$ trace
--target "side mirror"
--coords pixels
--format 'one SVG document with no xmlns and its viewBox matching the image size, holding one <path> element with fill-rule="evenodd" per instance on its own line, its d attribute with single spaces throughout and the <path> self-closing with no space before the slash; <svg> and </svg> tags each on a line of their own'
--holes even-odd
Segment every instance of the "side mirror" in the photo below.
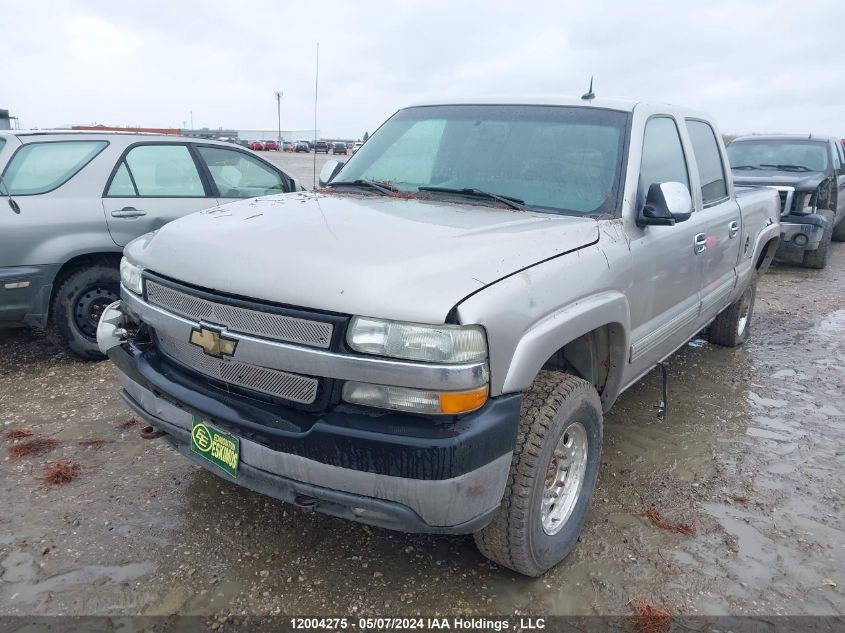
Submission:
<svg viewBox="0 0 845 633">
<path fill-rule="evenodd" d="M 692 215 L 692 201 L 690 193 L 686 186 L 678 182 L 653 183 L 649 188 L 645 203 L 638 215 L 636 223 L 641 227 L 650 225 L 663 226 L 672 226 L 677 222 L 687 221 Z"/>
<path fill-rule="evenodd" d="M 319 177 L 319 185 L 322 187 L 326 186 L 338 173 L 345 163 L 332 159 L 326 162 L 321 169 Z"/>
</svg>

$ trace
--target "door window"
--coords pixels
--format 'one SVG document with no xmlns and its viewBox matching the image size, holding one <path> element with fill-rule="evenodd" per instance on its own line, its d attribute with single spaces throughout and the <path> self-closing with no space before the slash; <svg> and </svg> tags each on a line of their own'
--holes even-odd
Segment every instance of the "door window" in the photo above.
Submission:
<svg viewBox="0 0 845 633">
<path fill-rule="evenodd" d="M 689 180 L 686 162 L 677 126 L 674 120 L 668 117 L 654 117 L 647 122 L 644 135 L 639 185 L 640 197 L 644 200 L 651 185 L 669 182 L 679 182 L 683 184 L 689 189 Z"/>
<path fill-rule="evenodd" d="M 242 152 L 223 148 L 202 146 L 197 148 L 208 169 L 221 197 L 226 198 L 248 198 L 285 192 L 287 189 L 281 174 L 254 158 Z"/>
<path fill-rule="evenodd" d="M 701 121 L 687 120 L 686 124 L 696 161 L 700 181 L 703 206 L 706 207 L 726 200 L 728 196 L 724 167 L 715 134 L 710 125 Z"/>
<path fill-rule="evenodd" d="M 183 145 L 161 145 L 141 145 L 130 150 L 118 168 L 109 187 L 107 196 L 114 197 L 206 197 L 205 191 L 194 161 L 187 147 Z"/>
<path fill-rule="evenodd" d="M 64 184 L 92 160 L 109 144 L 105 141 L 62 141 L 56 142 L 29 143 L 23 146 L 14 154 L 3 174 L 3 180 L 8 191 L 3 192 L 13 195 L 31 195 L 45 193 L 53 190 Z"/>
</svg>

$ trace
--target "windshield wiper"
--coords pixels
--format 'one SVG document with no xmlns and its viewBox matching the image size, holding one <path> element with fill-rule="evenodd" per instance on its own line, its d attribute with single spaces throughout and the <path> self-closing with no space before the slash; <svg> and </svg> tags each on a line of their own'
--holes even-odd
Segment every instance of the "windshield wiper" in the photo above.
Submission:
<svg viewBox="0 0 845 633">
<path fill-rule="evenodd" d="M 755 165 L 739 165 L 737 166 L 731 166 L 731 169 L 736 170 L 759 170 L 763 168 Z"/>
<path fill-rule="evenodd" d="M 761 164 L 761 167 L 765 167 L 774 168 L 778 170 L 785 171 L 804 171 L 808 172 L 815 171 L 803 165 L 783 164 Z"/>
<path fill-rule="evenodd" d="M 476 188 L 455 188 L 432 186 L 419 186 L 418 191 L 449 193 L 489 199 L 499 202 L 513 209 L 520 210 L 532 210 L 526 206 L 523 200 L 514 197 L 497 194 L 480 190 Z"/>
<path fill-rule="evenodd" d="M 330 182 L 325 186 L 330 187 L 342 185 L 364 187 L 370 188 L 376 190 L 385 195 L 389 195 L 398 191 L 397 189 L 385 183 L 380 183 L 367 179 L 358 179 L 350 181 L 334 181 Z"/>
</svg>

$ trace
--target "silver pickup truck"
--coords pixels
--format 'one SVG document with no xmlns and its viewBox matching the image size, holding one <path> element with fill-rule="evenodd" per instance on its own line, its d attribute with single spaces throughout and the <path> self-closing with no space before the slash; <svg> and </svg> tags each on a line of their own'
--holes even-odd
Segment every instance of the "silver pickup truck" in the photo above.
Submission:
<svg viewBox="0 0 845 633">
<path fill-rule="evenodd" d="M 472 533 L 486 557 L 526 575 L 540 575 L 572 550 L 584 523 L 600 464 L 603 413 L 629 387 L 708 325 L 711 342 L 736 347 L 748 337 L 757 277 L 769 266 L 779 240 L 779 197 L 774 189 L 751 190 L 737 198 L 718 130 L 707 117 L 670 106 L 592 100 L 530 103 L 454 103 L 411 107 L 398 111 L 343 165 L 330 161 L 322 171 L 322 189 L 237 202 L 182 218 L 127 245 L 121 269 L 122 300 L 108 307 L 99 322 L 98 341 L 117 367 L 124 400 L 148 425 L 145 437 L 162 436 L 182 454 L 232 482 L 303 507 L 378 526 L 414 532 Z"/>
</svg>

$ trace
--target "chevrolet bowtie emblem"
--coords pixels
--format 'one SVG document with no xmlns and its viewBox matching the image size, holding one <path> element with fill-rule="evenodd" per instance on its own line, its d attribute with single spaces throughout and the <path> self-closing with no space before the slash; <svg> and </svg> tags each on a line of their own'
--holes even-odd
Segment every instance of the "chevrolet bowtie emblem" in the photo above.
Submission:
<svg viewBox="0 0 845 633">
<path fill-rule="evenodd" d="M 190 343 L 202 348 L 205 354 L 218 358 L 235 355 L 234 354 L 238 341 L 234 339 L 225 338 L 221 331 L 203 326 L 191 330 Z"/>
</svg>

